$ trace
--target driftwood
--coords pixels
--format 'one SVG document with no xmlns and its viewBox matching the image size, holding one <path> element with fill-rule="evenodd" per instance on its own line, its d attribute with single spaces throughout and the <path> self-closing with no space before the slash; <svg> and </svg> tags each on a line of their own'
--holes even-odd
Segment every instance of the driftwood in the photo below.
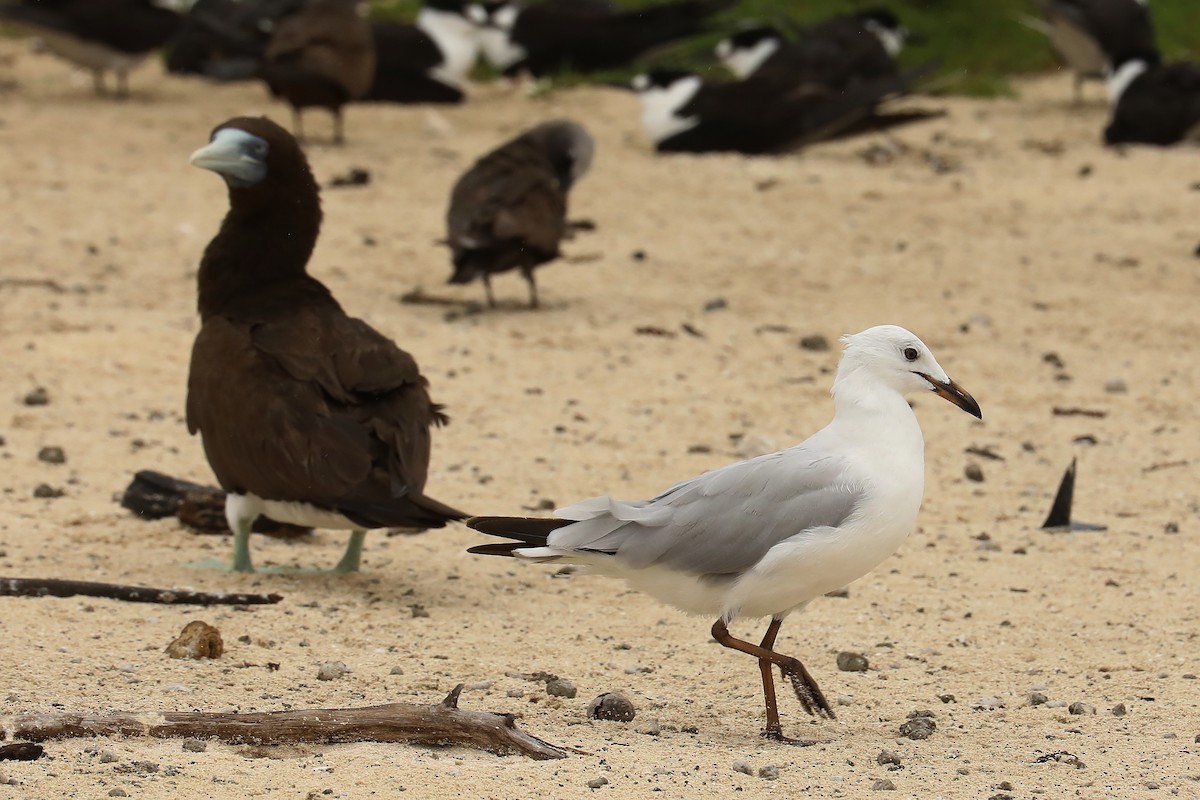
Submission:
<svg viewBox="0 0 1200 800">
<path fill-rule="evenodd" d="M 31 761 L 39 759 L 44 755 L 44 750 L 41 745 L 28 743 L 15 743 L 1 746 L 0 747 L 0 761 L 10 760 L 15 761 Z"/>
<path fill-rule="evenodd" d="M 366 741 L 438 745 L 463 745 L 503 755 L 524 755 L 537 760 L 566 758 L 566 752 L 516 728 L 513 715 L 458 709 L 457 702 L 463 687 L 461 683 L 439 705 L 396 703 L 349 709 L 320 709 L 242 713 L 176 712 L 111 712 L 103 715 L 65 712 L 0 716 L 0 728 L 11 738 L 39 741 L 61 738 L 123 735 L 162 738 L 216 738 L 231 744 L 338 743 Z"/>
<path fill-rule="evenodd" d="M 83 581 L 31 578 L 0 578 L 0 596 L 70 597 L 79 595 L 145 603 L 201 605 L 255 605 L 279 603 L 283 595 L 272 594 L 213 593 Z"/>
<path fill-rule="evenodd" d="M 175 516 L 186 526 L 202 533 L 230 534 L 224 513 L 225 493 L 217 488 L 183 480 L 150 470 L 142 470 L 137 473 L 122 495 L 120 505 L 143 518 L 152 520 Z M 309 533 L 310 529 L 276 522 L 260 516 L 254 521 L 252 531 L 288 538 Z"/>
</svg>

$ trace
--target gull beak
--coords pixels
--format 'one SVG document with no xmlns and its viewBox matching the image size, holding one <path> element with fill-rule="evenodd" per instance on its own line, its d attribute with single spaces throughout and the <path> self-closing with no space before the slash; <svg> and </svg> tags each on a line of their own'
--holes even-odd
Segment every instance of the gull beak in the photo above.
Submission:
<svg viewBox="0 0 1200 800">
<path fill-rule="evenodd" d="M 935 379 L 924 373 L 917 373 L 929 383 L 934 393 L 952 403 L 973 416 L 981 420 L 982 416 L 981 410 L 976 400 L 966 391 L 951 379 L 944 383 Z"/>
</svg>

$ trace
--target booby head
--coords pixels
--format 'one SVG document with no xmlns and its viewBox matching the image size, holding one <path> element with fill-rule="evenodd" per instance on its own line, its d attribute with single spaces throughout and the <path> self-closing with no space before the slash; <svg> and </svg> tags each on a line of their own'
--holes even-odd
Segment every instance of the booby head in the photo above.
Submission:
<svg viewBox="0 0 1200 800">
<path fill-rule="evenodd" d="M 237 117 L 222 123 L 212 131 L 209 144 L 195 151 L 189 159 L 192 165 L 215 172 L 225 180 L 231 190 L 246 190 L 268 185 L 271 175 L 278 173 L 281 179 L 294 173 L 311 176 L 304 156 L 294 137 L 286 130 L 266 117 Z"/>
<path fill-rule="evenodd" d="M 980 407 L 971 395 L 949 377 L 923 342 L 911 332 L 899 326 L 880 325 L 856 334 L 843 336 L 841 340 L 846 349 L 839 365 L 833 391 L 834 397 L 838 396 L 840 387 L 853 384 L 861 388 L 864 379 L 881 388 L 891 389 L 903 396 L 920 391 L 932 391 L 973 416 L 982 419 Z"/>
<path fill-rule="evenodd" d="M 540 124 L 526 134 L 539 143 L 554 165 L 564 192 L 570 189 L 589 169 L 594 158 L 595 146 L 593 138 L 583 126 L 571 120 L 561 119 Z"/>
<path fill-rule="evenodd" d="M 720 61 L 739 79 L 745 79 L 758 70 L 767 59 L 781 48 L 785 40 L 782 33 L 772 25 L 753 25 L 742 29 L 717 44 L 714 52 Z"/>
<path fill-rule="evenodd" d="M 889 56 L 896 58 L 909 40 L 914 38 L 910 32 L 902 24 L 896 14 L 885 8 L 871 8 L 855 13 L 854 17 L 862 23 L 865 29 L 874 34 L 880 41 Z"/>
</svg>

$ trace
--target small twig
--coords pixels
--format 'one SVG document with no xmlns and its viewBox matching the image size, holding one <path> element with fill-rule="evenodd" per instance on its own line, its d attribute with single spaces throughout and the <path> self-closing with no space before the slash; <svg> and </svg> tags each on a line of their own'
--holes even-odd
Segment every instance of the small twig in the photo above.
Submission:
<svg viewBox="0 0 1200 800">
<path fill-rule="evenodd" d="M 965 453 L 992 460 L 1005 461 L 1005 457 L 997 453 L 989 447 L 971 446 L 966 448 Z"/>
<path fill-rule="evenodd" d="M 145 603 L 205 605 L 256 605 L 277 603 L 284 598 L 277 594 L 217 593 L 155 588 L 97 582 L 30 578 L 0 578 L 0 596 L 69 597 L 79 595 Z"/>
<path fill-rule="evenodd" d="M 1107 416 L 1108 411 L 1087 409 L 1076 407 L 1054 407 L 1052 412 L 1054 416 L 1082 416 L 1094 418 L 1103 418 Z"/>
<path fill-rule="evenodd" d="M 399 302 L 403 304 L 443 306 L 456 307 L 470 307 L 473 302 L 460 299 L 438 296 L 426 293 L 423 287 L 417 287 L 399 296 Z"/>
<path fill-rule="evenodd" d="M 1142 473 L 1149 473 L 1164 469 L 1186 466 L 1190 463 L 1187 459 L 1173 461 L 1156 463 L 1142 469 Z"/>
<path fill-rule="evenodd" d="M 460 683 L 440 704 L 395 703 L 351 709 L 318 709 L 244 713 L 222 712 L 111 712 L 103 715 L 69 712 L 0 716 L 0 727 L 8 737 L 37 741 L 60 738 L 108 736 L 149 736 L 157 738 L 216 738 L 232 744 L 335 743 L 367 741 L 438 745 L 464 745 L 503 755 L 517 754 L 540 760 L 565 758 L 567 752 L 518 729 L 512 715 L 459 709 L 456 704 L 463 687 Z"/>
<path fill-rule="evenodd" d="M 49 290 L 56 294 L 63 294 L 67 290 L 58 282 L 51 279 L 25 278 L 5 278 L 0 280 L 0 288 L 44 288 Z"/>
</svg>

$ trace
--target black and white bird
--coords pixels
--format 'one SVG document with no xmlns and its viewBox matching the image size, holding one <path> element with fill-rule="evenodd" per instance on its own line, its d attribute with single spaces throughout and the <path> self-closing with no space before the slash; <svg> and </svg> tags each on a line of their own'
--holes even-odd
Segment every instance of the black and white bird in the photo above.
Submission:
<svg viewBox="0 0 1200 800">
<path fill-rule="evenodd" d="M 372 23 L 377 59 L 375 79 L 365 100 L 404 103 L 458 103 L 464 99 L 463 85 L 470 71 L 476 64 L 482 40 L 483 9 L 462 0 L 426 0 L 413 24 L 379 21 Z"/>
<path fill-rule="evenodd" d="M 794 39 L 788 40 L 778 28 L 770 25 L 755 25 L 738 31 L 717 45 L 716 54 L 726 67 L 740 79 L 771 76 L 794 83 L 813 83 L 838 88 L 859 82 L 894 76 L 898 71 L 895 59 L 912 36 L 893 12 L 880 8 L 831 18 L 799 31 Z"/>
<path fill-rule="evenodd" d="M 197 0 L 187 11 L 180 30 L 170 44 L 166 60 L 167 70 L 175 74 L 196 75 L 220 81 L 248 80 L 256 76 L 272 32 L 279 21 L 302 8 L 305 0 Z"/>
<path fill-rule="evenodd" d="M 534 269 L 559 257 L 560 244 L 567 232 L 568 192 L 590 167 L 596 149 L 591 135 L 579 124 L 569 120 L 557 120 L 537 125 L 479 159 L 454 185 L 447 215 L 447 242 L 451 250 L 454 271 L 448 282 L 460 285 L 481 278 L 491 307 L 496 305 L 490 281 L 490 275 L 518 268 L 529 285 L 531 307 L 539 306 Z"/>
<path fill-rule="evenodd" d="M 602 0 L 551 0 L 527 6 L 517 0 L 484 3 L 488 29 L 483 38 L 484 55 L 492 66 L 508 75 L 527 72 L 536 77 L 567 69 L 588 72 L 625 66 L 650 50 L 704 32 L 709 17 L 731 6 L 734 0 L 679 0 L 633 9 L 620 9 Z"/>
<path fill-rule="evenodd" d="M 867 574 L 895 551 L 913 529 L 922 500 L 924 481 L 924 442 L 919 423 L 905 396 L 932 392 L 981 420 L 981 409 L 974 399 L 946 374 L 926 345 L 904 328 L 884 324 L 842 339 L 846 346 L 832 388 L 835 410 L 832 422 L 800 444 L 778 452 L 724 466 L 678 483 L 650 499 L 625 501 L 602 495 L 557 510 L 553 518 L 483 517 L 467 520 L 469 527 L 510 541 L 473 547 L 469 551 L 542 563 L 581 565 L 586 572 L 623 579 L 630 586 L 682 611 L 715 619 L 711 634 L 722 646 L 754 656 L 761 672 L 766 712 L 764 736 L 784 742 L 772 671 L 778 667 L 808 714 L 833 718 L 835 713 L 803 663 L 774 649 L 782 621 L 814 600 Z M 734 637 L 727 626 L 738 618 L 772 618 L 759 645 Z"/>
<path fill-rule="evenodd" d="M 1042 15 L 1041 19 L 1021 17 L 1028 26 L 1045 34 L 1056 51 L 1074 74 L 1075 102 L 1081 101 L 1083 83 L 1088 80 L 1104 80 L 1115 62 L 1126 60 L 1134 54 L 1157 52 L 1154 29 L 1146 0 L 1034 0 Z"/>
<path fill-rule="evenodd" d="M 1111 145 L 1139 143 L 1166 146 L 1186 142 L 1200 144 L 1200 64 L 1193 62 L 1162 63 L 1154 50 L 1127 59 L 1117 64 L 1108 78 L 1108 87 L 1112 108 L 1112 115 L 1104 134 L 1106 144 Z"/>
<path fill-rule="evenodd" d="M 149 54 L 164 46 L 180 27 L 180 15 L 149 0 L 24 0 L 19 3 L 0 5 L 0 21 L 10 23 L 39 37 L 50 52 L 93 73 L 95 92 L 105 94 L 104 75 L 109 72 L 116 73 L 118 98 L 128 96 L 128 73 L 138 66 Z"/>
<path fill-rule="evenodd" d="M 888 98 L 908 92 L 914 80 L 931 70 L 932 64 L 892 77 L 860 82 L 840 90 L 814 84 L 794 85 L 771 78 L 756 78 L 724 83 L 708 83 L 699 76 L 685 71 L 659 69 L 637 76 L 632 83 L 642 102 L 642 127 L 659 152 L 738 152 L 746 154 L 763 154 L 787 151 L 861 130 L 877 130 L 930 117 L 928 112 L 900 113 L 892 116 L 877 114 L 877 107 Z"/>
<path fill-rule="evenodd" d="M 317 183 L 294 136 L 266 118 L 234 118 L 216 127 L 209 144 L 193 153 L 190 163 L 221 175 L 228 188 L 229 212 L 203 254 L 198 275 L 199 332 L 194 342 L 188 378 L 187 421 L 189 431 L 201 435 L 206 456 L 226 496 L 225 514 L 235 535 L 233 570 L 252 571 L 249 543 L 252 522 L 259 516 L 304 527 L 353 531 L 337 572 L 358 570 L 366 530 L 384 527 L 439 529 L 464 514 L 423 494 L 429 467 L 432 428 L 448 422 L 441 406 L 431 401 L 426 381 L 413 357 L 363 321 L 347 315 L 328 289 L 306 271 L 318 235 L 322 216 Z"/>
</svg>

